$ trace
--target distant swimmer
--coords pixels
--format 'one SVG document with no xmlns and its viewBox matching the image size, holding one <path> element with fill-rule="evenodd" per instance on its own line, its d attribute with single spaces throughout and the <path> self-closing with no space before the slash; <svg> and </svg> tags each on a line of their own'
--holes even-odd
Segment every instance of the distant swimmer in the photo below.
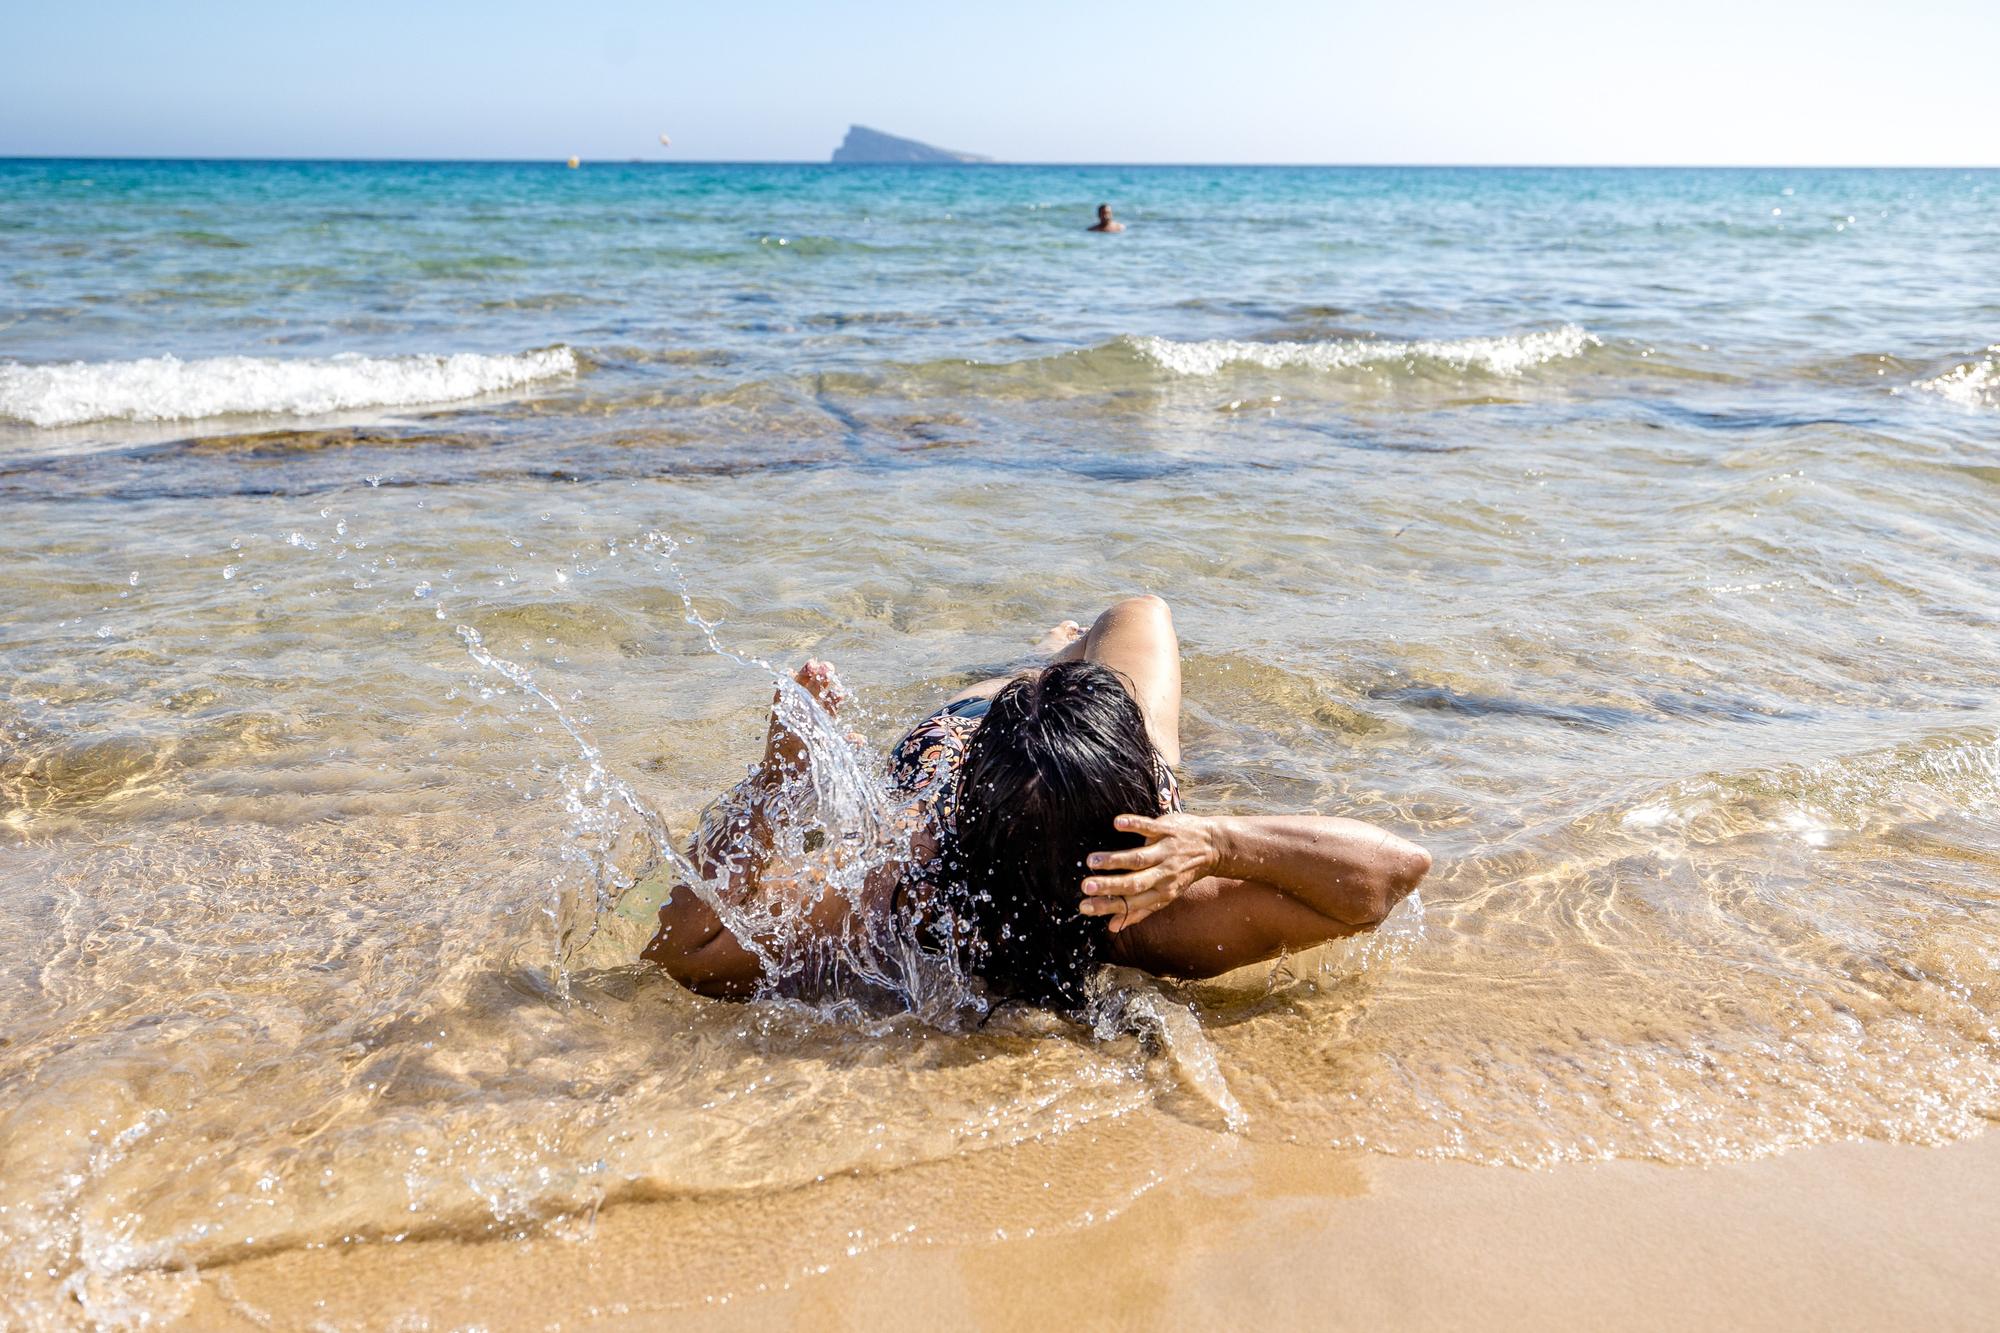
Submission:
<svg viewBox="0 0 2000 1333">
<path fill-rule="evenodd" d="M 1099 204 L 1097 211 L 1098 222 L 1087 230 L 1092 232 L 1107 233 L 1116 233 L 1125 230 L 1124 225 L 1114 220 L 1112 209 L 1108 203 Z"/>
</svg>

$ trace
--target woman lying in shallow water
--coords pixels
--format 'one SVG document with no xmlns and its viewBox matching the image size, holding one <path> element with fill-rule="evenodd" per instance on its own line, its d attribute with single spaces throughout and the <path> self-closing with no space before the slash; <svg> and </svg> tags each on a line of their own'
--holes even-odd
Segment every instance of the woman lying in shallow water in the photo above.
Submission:
<svg viewBox="0 0 2000 1333">
<path fill-rule="evenodd" d="M 822 891 L 811 906 L 808 930 L 831 940 L 856 928 L 856 914 L 893 916 L 983 981 L 990 995 L 1074 1011 L 1084 1006 L 1091 976 L 1106 962 L 1178 977 L 1203 978 L 1373 927 L 1429 871 L 1430 855 L 1410 842 L 1363 822 L 1327 816 L 1197 816 L 1183 811 L 1174 768 L 1179 760 L 1180 658 L 1169 609 L 1158 597 L 1143 596 L 1116 603 L 1085 633 L 1071 621 L 1051 633 L 1047 666 L 967 688 L 916 727 L 890 753 L 890 772 L 908 820 L 908 854 L 870 874 L 856 901 Z M 761 953 L 735 938 L 711 906 L 692 893 L 677 893 L 660 912 L 660 928 L 644 954 L 692 989 L 718 996 L 746 996 L 765 978 Z M 705 878 L 724 878 L 738 900 L 793 881 L 773 853 L 771 830 L 755 815 L 742 824 L 751 854 L 729 857 L 714 836 L 698 834 L 689 855 Z M 774 709 L 764 760 L 745 783 L 772 792 L 803 767 L 806 749 Z M 843 699 L 830 666 L 809 661 L 795 677 L 831 718 Z"/>
</svg>

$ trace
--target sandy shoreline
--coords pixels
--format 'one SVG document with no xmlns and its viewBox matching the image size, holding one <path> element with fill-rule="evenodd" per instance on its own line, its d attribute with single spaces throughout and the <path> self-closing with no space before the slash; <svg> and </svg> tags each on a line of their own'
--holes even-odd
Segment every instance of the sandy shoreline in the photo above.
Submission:
<svg viewBox="0 0 2000 1333">
<path fill-rule="evenodd" d="M 794 1326 L 883 1329 L 1155 1326 L 1168 1320 L 1201 1326 L 1583 1327 L 1987 1327 L 2000 1304 L 2000 1274 L 1990 1257 L 2000 1234 L 2000 1135 L 1936 1148 L 1847 1142 L 1750 1163 L 1696 1168 L 1618 1162 L 1526 1171 L 1248 1143 L 1147 1116 L 1150 1121 L 785 1194 L 628 1204 L 603 1210 L 585 1240 L 433 1241 L 270 1255 L 211 1270 L 175 1293 L 184 1328 L 481 1327 L 496 1329 Z M 1115 1218 L 1091 1221 L 1107 1193 L 1131 1199 Z"/>
</svg>

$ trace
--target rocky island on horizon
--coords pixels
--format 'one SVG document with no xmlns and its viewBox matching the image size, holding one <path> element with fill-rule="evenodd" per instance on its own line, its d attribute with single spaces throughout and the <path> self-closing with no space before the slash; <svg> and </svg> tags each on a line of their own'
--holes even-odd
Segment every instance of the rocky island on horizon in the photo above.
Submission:
<svg viewBox="0 0 2000 1333">
<path fill-rule="evenodd" d="M 993 159 L 987 156 L 939 148 L 914 140 L 891 135 L 858 124 L 850 126 L 845 140 L 833 150 L 830 161 L 837 164 L 967 164 L 990 163 Z"/>
</svg>

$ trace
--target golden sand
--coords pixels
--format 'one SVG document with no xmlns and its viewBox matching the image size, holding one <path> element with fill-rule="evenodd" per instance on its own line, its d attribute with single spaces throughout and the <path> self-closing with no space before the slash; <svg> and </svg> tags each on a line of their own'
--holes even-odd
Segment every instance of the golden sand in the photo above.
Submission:
<svg viewBox="0 0 2000 1333">
<path fill-rule="evenodd" d="M 1219 1136 L 1200 1168 L 1157 1184 L 1116 1217 L 1090 1222 L 1070 1211 L 1090 1196 L 1091 1153 L 1105 1154 L 1113 1176 L 1147 1154 L 1114 1132 L 1090 1144 L 1030 1145 L 933 1168 L 833 1180 L 785 1195 L 633 1204 L 605 1210 L 586 1236 L 468 1243 L 435 1241 L 281 1253 L 206 1271 L 182 1290 L 183 1326 L 207 1328 L 824 1328 L 828 1329 L 1257 1327 L 1986 1328 L 2000 1303 L 2000 1274 L 1990 1258 L 2000 1231 L 2000 1139 L 1990 1135 L 1939 1149 L 1865 1142 L 1831 1145 L 1755 1162 L 1695 1168 L 1620 1162 L 1529 1171 L 1254 1144 Z M 922 1233 L 873 1234 L 866 1220 L 892 1200 L 899 1215 L 924 1214 Z"/>
</svg>

